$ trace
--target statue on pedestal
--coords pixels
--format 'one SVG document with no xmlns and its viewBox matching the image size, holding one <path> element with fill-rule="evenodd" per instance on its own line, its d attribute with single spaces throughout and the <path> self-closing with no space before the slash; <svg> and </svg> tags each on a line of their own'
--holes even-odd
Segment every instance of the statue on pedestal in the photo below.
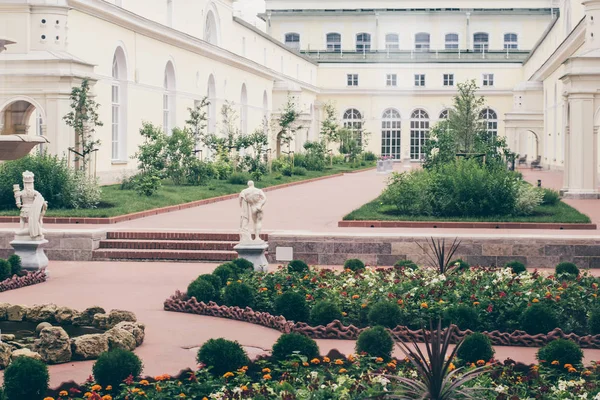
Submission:
<svg viewBox="0 0 600 400">
<path fill-rule="evenodd" d="M 267 199 L 265 193 L 261 190 L 255 187 L 253 181 L 248 181 L 248 187 L 241 192 L 239 196 L 239 201 L 241 209 L 240 232 L 240 244 L 260 243 L 264 242 L 260 238 L 260 234 L 262 227 L 263 209 Z M 250 226 L 250 220 L 252 221 L 255 238 L 253 241 Z"/>
<path fill-rule="evenodd" d="M 43 227 L 43 218 L 47 210 L 48 204 L 40 193 L 34 189 L 34 174 L 28 170 L 23 173 L 23 191 L 17 183 L 13 188 L 16 205 L 20 210 L 20 228 L 16 233 L 17 237 L 22 240 L 28 240 L 37 241 L 44 240 Z M 24 227 L 27 223 L 27 228 Z"/>
</svg>

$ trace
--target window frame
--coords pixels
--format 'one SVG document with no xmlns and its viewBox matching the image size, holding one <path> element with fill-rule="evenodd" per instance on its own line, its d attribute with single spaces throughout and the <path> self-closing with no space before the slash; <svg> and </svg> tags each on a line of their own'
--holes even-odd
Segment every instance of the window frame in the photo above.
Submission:
<svg viewBox="0 0 600 400">
<path fill-rule="evenodd" d="M 504 34 L 504 50 L 518 50 L 518 35 L 519 34 L 510 32 Z M 513 38 L 514 36 L 514 40 L 512 40 Z"/>
<path fill-rule="evenodd" d="M 485 52 L 489 51 L 489 33 L 485 32 L 475 32 L 473 35 L 473 51 L 476 52 Z M 480 39 L 481 38 L 485 37 L 485 41 L 479 40 L 477 40 L 479 35 Z"/>
<path fill-rule="evenodd" d="M 458 33 L 448 33 L 446 34 L 445 35 L 445 50 L 458 50 L 460 46 L 460 37 Z M 455 36 L 457 40 L 449 40 L 449 36 Z"/>
<path fill-rule="evenodd" d="M 370 33 L 365 32 L 361 32 L 356 34 L 355 41 L 355 48 L 356 52 L 366 52 L 371 51 L 371 43 L 372 37 Z"/>
<path fill-rule="evenodd" d="M 388 108 L 382 113 L 381 132 L 381 156 L 391 157 L 396 160 L 401 160 L 401 140 L 402 122 L 401 115 L 397 109 L 393 108 Z"/>
<path fill-rule="evenodd" d="M 486 73 L 482 74 L 482 86 L 489 87 L 493 87 L 495 84 L 495 78 L 494 73 Z"/>
<path fill-rule="evenodd" d="M 350 87 L 357 87 L 359 84 L 359 78 L 357 73 L 348 73 L 347 76 L 347 86 Z"/>
<path fill-rule="evenodd" d="M 396 73 L 392 73 L 390 74 L 386 74 L 386 87 L 397 87 L 397 75 Z"/>
<path fill-rule="evenodd" d="M 426 74 L 414 74 L 414 86 L 417 87 L 425 87 L 426 85 Z"/>
<path fill-rule="evenodd" d="M 443 76 L 443 86 L 446 87 L 454 87 L 454 81 L 455 81 L 454 77 L 454 73 L 444 73 Z"/>
<path fill-rule="evenodd" d="M 342 37 L 341 33 L 336 32 L 330 32 L 326 34 L 326 50 L 329 52 L 341 53 Z M 340 39 L 336 41 L 333 40 L 337 38 L 337 39 Z"/>
<path fill-rule="evenodd" d="M 385 47 L 386 51 L 390 51 L 398 50 L 400 49 L 400 45 L 399 34 L 395 33 L 387 33 L 385 37 Z M 395 42 L 394 40 L 390 40 L 390 37 L 395 38 Z"/>
<path fill-rule="evenodd" d="M 288 48 L 299 51 L 300 49 L 300 44 L 301 36 L 299 33 L 295 32 L 289 32 L 284 34 L 284 43 Z M 298 40 L 292 40 L 288 41 L 288 37 L 294 39 L 298 38 L 296 39 Z"/>
</svg>

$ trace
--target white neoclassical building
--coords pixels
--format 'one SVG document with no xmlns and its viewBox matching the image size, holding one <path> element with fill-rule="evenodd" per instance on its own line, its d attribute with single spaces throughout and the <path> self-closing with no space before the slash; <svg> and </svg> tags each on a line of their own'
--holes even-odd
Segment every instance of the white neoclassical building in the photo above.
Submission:
<svg viewBox="0 0 600 400">
<path fill-rule="evenodd" d="M 48 151 L 66 155 L 75 142 L 74 135 L 61 118 L 69 111 L 69 91 L 85 77 L 92 79 L 104 126 L 96 132 L 103 145 L 97 155 L 97 173 L 107 183 L 136 168 L 131 158 L 141 140 L 138 131 L 142 121 L 151 121 L 167 130 L 184 124 L 188 109 L 207 95 L 210 101 L 208 130 L 218 131 L 218 111 L 223 102 L 231 101 L 238 109 L 240 129 L 246 134 L 259 126 L 264 117 L 275 118 L 290 94 L 301 107 L 304 130 L 299 132 L 292 145 L 300 152 L 304 141 L 317 139 L 323 104 L 334 101 L 341 121 L 351 127 L 361 126 L 371 133 L 368 148 L 378 154 L 419 161 L 430 127 L 443 118 L 459 83 L 474 78 L 488 102 L 483 114 L 490 131 L 506 136 L 513 150 L 533 160 L 539 158 L 545 168 L 565 170 L 564 193 L 574 197 L 598 197 L 600 95 L 600 0 L 458 0 L 450 5 L 447 0 L 267 0 L 258 22 L 243 1 L 217 0 L 0 0 L 0 36 L 15 41 L 0 56 L 0 133 L 39 133 L 49 137 Z"/>
</svg>

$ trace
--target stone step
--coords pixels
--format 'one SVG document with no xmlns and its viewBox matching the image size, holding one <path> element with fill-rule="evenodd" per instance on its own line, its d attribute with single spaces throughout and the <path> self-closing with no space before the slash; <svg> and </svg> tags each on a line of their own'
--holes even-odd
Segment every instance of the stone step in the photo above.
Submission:
<svg viewBox="0 0 600 400">
<path fill-rule="evenodd" d="M 122 231 L 111 231 L 107 233 L 107 239 L 145 240 L 168 240 L 197 241 L 226 241 L 239 242 L 239 233 L 221 233 L 199 232 L 166 232 Z M 261 238 L 266 241 L 268 240 L 268 234 L 261 234 Z"/>
<path fill-rule="evenodd" d="M 98 261 L 105 260 L 135 260 L 158 261 L 163 261 L 167 260 L 178 261 L 215 262 L 230 261 L 237 258 L 237 253 L 233 251 L 194 250 L 170 250 L 160 249 L 156 250 L 138 249 L 99 249 L 93 252 L 93 259 Z"/>
<path fill-rule="evenodd" d="M 237 242 L 233 241 L 208 241 L 186 240 L 158 240 L 136 239 L 110 239 L 106 240 L 101 240 L 99 245 L 100 249 L 137 249 L 154 250 L 158 249 L 171 250 L 203 250 L 232 251 Z"/>
</svg>

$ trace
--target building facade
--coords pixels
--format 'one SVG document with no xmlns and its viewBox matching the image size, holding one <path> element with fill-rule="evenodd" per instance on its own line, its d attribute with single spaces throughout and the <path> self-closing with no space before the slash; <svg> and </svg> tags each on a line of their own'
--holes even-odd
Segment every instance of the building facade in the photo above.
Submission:
<svg viewBox="0 0 600 400">
<path fill-rule="evenodd" d="M 104 182 L 114 182 L 137 167 L 132 157 L 141 141 L 138 131 L 143 120 L 170 129 L 184 124 L 188 109 L 207 95 L 210 101 L 208 130 L 218 132 L 220 106 L 229 100 L 238 111 L 240 131 L 247 133 L 260 126 L 264 118 L 274 119 L 291 95 L 302 110 L 302 126 L 291 146 L 301 152 L 304 141 L 317 139 L 324 103 L 334 102 L 342 124 L 370 132 L 368 149 L 382 155 L 419 162 L 430 127 L 445 117 L 459 82 L 474 79 L 488 102 L 482 114 L 490 131 L 507 137 L 512 150 L 533 160 L 539 158 L 543 167 L 565 170 L 565 193 L 574 197 L 598 197 L 598 127 L 600 123 L 600 30 L 600 0 L 461 0 L 449 7 L 445 0 L 327 0 L 267 0 L 261 23 L 239 19 L 240 4 L 229 0 L 0 0 L 0 34 L 16 42 L 0 55 L 0 127 L 2 134 L 23 133 L 47 135 L 50 152 L 66 156 L 75 143 L 74 135 L 61 118 L 69 111 L 69 92 L 83 77 L 90 77 L 104 126 L 96 132 L 103 145 L 96 154 L 98 174 Z M 276 138 L 272 138 L 271 148 L 276 149 Z"/>
</svg>

